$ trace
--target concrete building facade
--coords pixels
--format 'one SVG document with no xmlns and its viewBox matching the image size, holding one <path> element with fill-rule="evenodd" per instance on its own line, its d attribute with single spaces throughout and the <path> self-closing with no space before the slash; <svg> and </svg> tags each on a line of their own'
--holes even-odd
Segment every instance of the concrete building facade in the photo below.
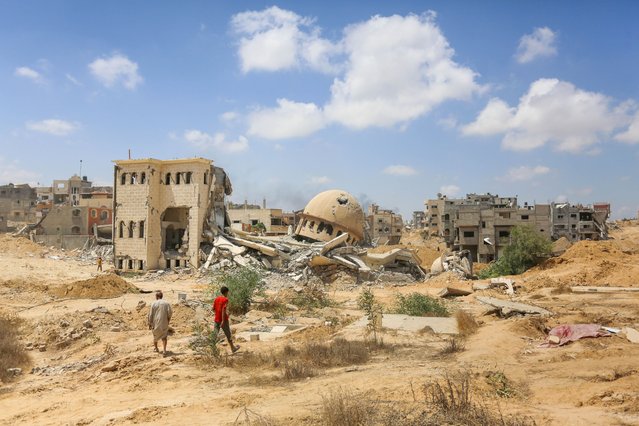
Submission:
<svg viewBox="0 0 639 426">
<path fill-rule="evenodd" d="M 227 208 L 227 212 L 230 220 L 232 229 L 244 230 L 250 232 L 256 230 L 259 223 L 264 225 L 266 235 L 286 235 L 288 232 L 288 226 L 283 223 L 283 213 L 282 209 L 273 209 L 257 206 L 249 205 L 246 203 L 240 207 L 237 205 L 231 205 L 231 208 Z"/>
<path fill-rule="evenodd" d="M 487 262 L 497 259 L 504 248 L 510 244 L 510 232 L 515 225 L 528 225 L 547 238 L 555 240 L 563 236 L 574 242 L 585 239 L 602 239 L 608 237 L 605 222 L 611 210 L 608 203 L 600 203 L 598 208 L 553 203 L 518 206 L 517 197 L 501 197 L 489 194 L 468 194 L 466 198 L 450 199 L 438 193 L 438 199 L 432 199 L 425 202 L 426 227 L 429 235 L 443 238 L 449 248 L 469 250 L 474 261 Z"/>
<path fill-rule="evenodd" d="M 0 215 L 7 221 L 27 222 L 35 220 L 35 207 L 37 200 L 37 194 L 35 189 L 26 184 L 15 185 L 9 184 L 0 186 Z"/>
<path fill-rule="evenodd" d="M 156 159 L 122 160 L 114 161 L 114 181 L 113 236 L 115 268 L 121 270 L 142 270 L 188 266 L 198 267 L 200 263 L 199 250 L 205 223 L 209 218 L 212 208 L 210 201 L 212 183 L 215 171 L 211 160 L 199 158 L 160 161 Z"/>
<path fill-rule="evenodd" d="M 389 244 L 398 244 L 401 238 L 403 223 L 402 216 L 393 212 L 390 210 L 380 209 L 378 205 L 372 203 L 368 208 L 368 212 L 367 219 L 369 227 L 370 236 L 373 242 L 377 242 L 378 245 Z"/>
</svg>

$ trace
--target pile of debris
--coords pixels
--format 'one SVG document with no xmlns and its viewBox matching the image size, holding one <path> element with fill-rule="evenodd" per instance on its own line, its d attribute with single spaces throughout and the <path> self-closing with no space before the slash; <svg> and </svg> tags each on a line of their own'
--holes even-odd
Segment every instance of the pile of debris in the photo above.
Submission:
<svg viewBox="0 0 639 426">
<path fill-rule="evenodd" d="M 446 271 L 451 271 L 457 274 L 462 278 L 466 278 L 470 279 L 474 278 L 473 269 L 473 264 L 470 251 L 468 249 L 455 252 L 446 252 L 434 261 L 431 267 L 430 276 L 434 276 L 442 273 Z"/>
<path fill-rule="evenodd" d="M 285 274 L 292 278 L 294 282 L 306 282 L 315 276 L 326 282 L 331 282 L 338 276 L 343 273 L 356 277 L 356 282 L 393 281 L 409 281 L 422 280 L 427 276 L 420 266 L 420 260 L 415 253 L 407 249 L 394 249 L 386 253 L 368 253 L 368 249 L 348 244 L 350 236 L 347 232 L 326 242 L 307 242 L 299 241 L 290 236 L 274 237 L 264 237 L 251 235 L 247 233 L 236 231 L 234 235 L 222 233 L 215 237 L 211 246 L 204 248 L 201 253 L 202 258 L 206 260 L 200 272 L 221 270 L 238 266 L 249 266 Z"/>
</svg>

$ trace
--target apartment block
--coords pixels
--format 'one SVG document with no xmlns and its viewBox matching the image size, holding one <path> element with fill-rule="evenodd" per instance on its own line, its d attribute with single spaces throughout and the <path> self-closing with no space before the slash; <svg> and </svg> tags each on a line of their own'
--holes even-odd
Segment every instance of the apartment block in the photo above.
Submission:
<svg viewBox="0 0 639 426">
<path fill-rule="evenodd" d="M 260 228 L 259 224 L 264 225 L 264 233 L 267 235 L 286 235 L 288 232 L 288 225 L 285 224 L 282 209 L 276 209 L 266 208 L 266 202 L 264 199 L 263 206 L 251 205 L 246 202 L 241 205 L 229 203 L 227 210 L 231 224 L 232 229 L 241 230 L 249 232 L 254 231 Z"/>
<path fill-rule="evenodd" d="M 37 199 L 36 190 L 27 184 L 13 185 L 15 184 L 9 184 L 0 186 L 0 215 L 5 221 L 12 221 L 23 222 L 35 220 L 35 207 Z"/>
<path fill-rule="evenodd" d="M 403 226 L 403 220 L 401 215 L 397 214 L 390 210 L 380 209 L 378 205 L 372 203 L 368 208 L 367 217 L 366 217 L 369 227 L 370 238 L 379 245 L 388 244 L 398 244 L 401 238 Z"/>
<path fill-rule="evenodd" d="M 605 222 L 610 213 L 610 205 L 606 203 L 599 203 L 597 208 L 593 207 L 563 205 L 554 203 L 549 204 L 519 205 L 516 197 L 502 197 L 488 193 L 486 194 L 468 194 L 465 198 L 451 199 L 438 193 L 437 199 L 426 200 L 425 223 L 429 235 L 443 238 L 449 248 L 469 250 L 474 261 L 489 262 L 497 259 L 504 248 L 510 244 L 510 232 L 515 225 L 528 225 L 549 239 L 557 239 L 564 236 L 573 241 L 588 239 L 602 239 L 608 237 Z"/>
</svg>

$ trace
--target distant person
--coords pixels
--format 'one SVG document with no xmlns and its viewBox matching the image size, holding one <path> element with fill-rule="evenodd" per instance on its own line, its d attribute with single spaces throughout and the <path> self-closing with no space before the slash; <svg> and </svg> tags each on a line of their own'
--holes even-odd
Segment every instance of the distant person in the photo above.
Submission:
<svg viewBox="0 0 639 426">
<path fill-rule="evenodd" d="M 103 258 L 99 257 L 97 259 L 97 271 L 102 272 L 102 259 Z"/>
<path fill-rule="evenodd" d="M 228 298 L 229 289 L 224 285 L 220 290 L 221 295 L 214 300 L 213 307 L 215 315 L 214 322 L 215 322 L 214 331 L 214 335 L 217 342 L 220 329 L 222 329 L 227 339 L 233 353 L 237 352 L 241 346 L 233 344 L 230 327 L 228 311 L 227 311 L 229 299 Z"/>
<path fill-rule="evenodd" d="M 149 329 L 153 331 L 153 343 L 155 352 L 159 352 L 158 346 L 158 342 L 161 338 L 163 345 L 163 355 L 166 355 L 167 341 L 169 329 L 169 325 L 172 315 L 172 309 L 169 303 L 163 300 L 163 293 L 160 291 L 156 291 L 156 301 L 151 306 L 148 318 L 148 323 Z"/>
</svg>

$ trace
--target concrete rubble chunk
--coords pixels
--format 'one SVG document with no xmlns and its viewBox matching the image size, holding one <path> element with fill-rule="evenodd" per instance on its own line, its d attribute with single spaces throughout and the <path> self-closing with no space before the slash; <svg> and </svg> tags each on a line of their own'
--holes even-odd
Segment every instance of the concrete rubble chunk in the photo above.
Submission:
<svg viewBox="0 0 639 426">
<path fill-rule="evenodd" d="M 447 297 L 466 296 L 472 294 L 472 291 L 461 289 L 460 288 L 444 287 L 438 294 L 439 297 Z"/>
<path fill-rule="evenodd" d="M 625 336 L 627 340 L 633 343 L 639 343 L 639 330 L 638 332 L 635 328 L 626 327 L 622 329 L 622 332 Z"/>
<path fill-rule="evenodd" d="M 445 253 L 441 256 L 433 261 L 430 272 L 431 275 L 437 275 L 447 271 L 452 271 L 465 278 L 473 278 L 473 263 L 471 258 L 471 254 L 469 250 L 462 250 L 460 251 Z"/>
<path fill-rule="evenodd" d="M 545 316 L 553 315 L 552 313 L 546 309 L 531 305 L 499 299 L 491 297 L 478 296 L 476 299 L 480 302 L 491 306 L 497 309 L 502 317 L 507 317 L 516 314 L 529 314 Z"/>
<path fill-rule="evenodd" d="M 635 292 L 639 292 L 639 287 L 606 287 L 584 286 L 574 286 L 570 288 L 573 293 L 614 293 Z"/>
</svg>

